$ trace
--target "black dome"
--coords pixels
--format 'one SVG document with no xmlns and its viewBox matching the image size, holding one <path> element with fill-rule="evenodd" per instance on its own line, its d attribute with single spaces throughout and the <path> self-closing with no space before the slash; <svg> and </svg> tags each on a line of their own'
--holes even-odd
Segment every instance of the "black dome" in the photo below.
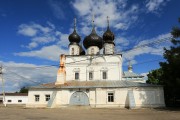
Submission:
<svg viewBox="0 0 180 120">
<path fill-rule="evenodd" d="M 113 42 L 115 38 L 113 33 L 111 31 L 109 27 L 108 27 L 106 31 L 103 35 L 103 40 L 106 42 Z"/>
<path fill-rule="evenodd" d="M 74 42 L 79 43 L 81 39 L 80 37 L 76 32 L 76 30 L 74 30 L 72 34 L 69 35 L 69 40 L 70 42 Z"/>
<path fill-rule="evenodd" d="M 101 37 L 97 35 L 95 30 L 93 27 L 91 34 L 85 37 L 84 42 L 83 40 L 83 44 L 86 49 L 90 47 L 91 46 L 97 46 L 100 50 L 103 46 L 103 41 Z"/>
</svg>

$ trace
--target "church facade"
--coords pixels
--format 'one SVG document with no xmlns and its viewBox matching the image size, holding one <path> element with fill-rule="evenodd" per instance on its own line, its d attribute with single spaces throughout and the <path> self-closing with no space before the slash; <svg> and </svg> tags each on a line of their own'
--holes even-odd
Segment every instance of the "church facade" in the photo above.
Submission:
<svg viewBox="0 0 180 120">
<path fill-rule="evenodd" d="M 86 50 L 86 53 L 83 49 L 82 45 L 80 45 L 81 38 L 76 31 L 76 22 L 74 25 L 74 29 L 73 33 L 69 35 L 69 55 L 62 54 L 60 57 L 60 66 L 57 73 L 57 78 L 56 82 L 52 83 L 43 84 L 39 86 L 34 86 L 29 88 L 28 99 L 27 107 L 47 107 L 51 108 L 73 106 L 82 105 L 80 106 L 101 107 L 118 107 L 122 108 L 126 107 L 130 108 L 149 107 L 165 107 L 164 98 L 164 92 L 162 86 L 147 84 L 141 81 L 144 79 L 140 76 L 132 72 L 132 68 L 130 67 L 128 72 L 122 72 L 122 54 L 116 54 L 114 50 L 115 46 L 114 40 L 115 38 L 113 33 L 110 29 L 108 21 L 107 29 L 101 38 L 98 34 L 97 34 L 93 23 L 92 31 L 89 35 L 84 38 L 83 45 Z M 101 55 L 100 50 L 103 49 L 103 53 Z"/>
</svg>

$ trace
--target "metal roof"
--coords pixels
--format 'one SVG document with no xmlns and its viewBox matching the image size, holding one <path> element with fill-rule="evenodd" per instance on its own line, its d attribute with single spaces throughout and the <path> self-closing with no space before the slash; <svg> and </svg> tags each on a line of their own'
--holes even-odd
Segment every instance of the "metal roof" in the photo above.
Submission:
<svg viewBox="0 0 180 120">
<path fill-rule="evenodd" d="M 5 93 L 5 96 L 28 96 L 28 93 Z M 1 92 L 0 96 L 4 95 L 2 94 Z"/>
<path fill-rule="evenodd" d="M 55 85 L 55 83 L 41 84 L 43 85 L 30 87 L 30 89 L 37 88 L 37 89 L 40 88 L 118 88 L 133 87 L 155 87 L 160 85 L 155 85 L 144 83 L 133 82 L 124 80 L 108 81 L 96 80 L 98 81 L 78 81 L 72 80 L 74 81 L 68 81 L 64 84 L 60 85 Z"/>
<path fill-rule="evenodd" d="M 124 71 L 123 76 L 124 78 L 129 77 L 136 77 L 140 78 L 144 77 L 144 76 L 136 74 L 137 73 L 126 71 Z"/>
</svg>

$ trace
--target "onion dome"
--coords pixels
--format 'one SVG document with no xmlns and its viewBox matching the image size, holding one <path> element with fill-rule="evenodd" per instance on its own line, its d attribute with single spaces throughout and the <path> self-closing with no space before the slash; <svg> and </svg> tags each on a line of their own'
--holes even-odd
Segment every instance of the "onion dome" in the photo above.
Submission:
<svg viewBox="0 0 180 120">
<path fill-rule="evenodd" d="M 70 42 L 73 43 L 71 42 L 79 43 L 81 39 L 79 35 L 77 33 L 75 29 L 74 29 L 73 33 L 69 35 L 69 42 Z"/>
<path fill-rule="evenodd" d="M 107 20 L 108 26 L 106 31 L 103 35 L 103 38 L 104 42 L 108 43 L 112 43 L 113 42 L 115 38 L 113 32 L 112 33 L 109 27 L 109 21 L 107 16 Z"/>
<path fill-rule="evenodd" d="M 103 35 L 103 40 L 106 42 L 113 42 L 114 40 L 114 35 L 111 31 L 109 27 L 109 25 L 106 31 Z"/>
<path fill-rule="evenodd" d="M 93 27 L 92 31 L 90 35 L 86 36 L 83 42 L 83 44 L 86 49 L 90 47 L 91 46 L 97 46 L 100 50 L 103 46 L 103 41 L 101 37 L 97 35 L 97 34 L 94 27 Z"/>
<path fill-rule="evenodd" d="M 79 43 L 81 39 L 79 35 L 77 34 L 76 29 L 76 19 L 74 19 L 74 29 L 73 33 L 69 35 L 69 39 L 68 37 L 70 43 Z"/>
</svg>

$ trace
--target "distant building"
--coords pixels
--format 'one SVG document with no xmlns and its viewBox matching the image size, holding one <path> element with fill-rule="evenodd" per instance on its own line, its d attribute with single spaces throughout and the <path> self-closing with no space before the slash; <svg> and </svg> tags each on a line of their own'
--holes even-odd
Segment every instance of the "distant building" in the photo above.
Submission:
<svg viewBox="0 0 180 120">
<path fill-rule="evenodd" d="M 144 76 L 138 74 L 133 72 L 133 68 L 130 62 L 129 61 L 128 71 L 124 71 L 123 73 L 122 80 L 126 80 L 136 82 L 146 83 L 146 79 L 145 81 Z"/>
<path fill-rule="evenodd" d="M 1 104 L 12 105 L 25 105 L 28 101 L 28 94 L 26 93 L 5 93 L 5 101 L 3 95 L 4 94 L 0 94 L 0 104 L 3 105 Z"/>
<path fill-rule="evenodd" d="M 79 43 L 80 43 L 81 39 L 76 30 L 76 26 L 74 26 L 74 31 L 69 37 L 69 55 L 61 55 L 60 60 L 60 65 L 59 69 L 57 73 L 57 78 L 56 82 L 52 83 L 43 84 L 38 86 L 31 87 L 29 88 L 28 99 L 27 107 L 48 107 L 52 108 L 59 107 L 79 105 L 85 106 L 96 107 L 118 107 L 122 108 L 126 107 L 130 108 L 147 107 L 164 107 L 164 94 L 163 87 L 158 85 L 152 85 L 140 82 L 136 82 L 143 77 L 132 72 L 130 68 L 128 72 L 122 72 L 122 54 L 116 54 L 114 50 L 115 46 L 114 39 L 115 39 L 114 35 L 111 31 L 109 25 L 109 20 L 108 22 L 107 31 L 103 34 L 103 38 L 97 35 L 93 22 L 92 32 L 87 36 L 86 36 L 83 42 L 83 45 L 86 50 L 86 53 Z M 103 49 L 103 54 L 99 54 L 101 49 Z"/>
</svg>

